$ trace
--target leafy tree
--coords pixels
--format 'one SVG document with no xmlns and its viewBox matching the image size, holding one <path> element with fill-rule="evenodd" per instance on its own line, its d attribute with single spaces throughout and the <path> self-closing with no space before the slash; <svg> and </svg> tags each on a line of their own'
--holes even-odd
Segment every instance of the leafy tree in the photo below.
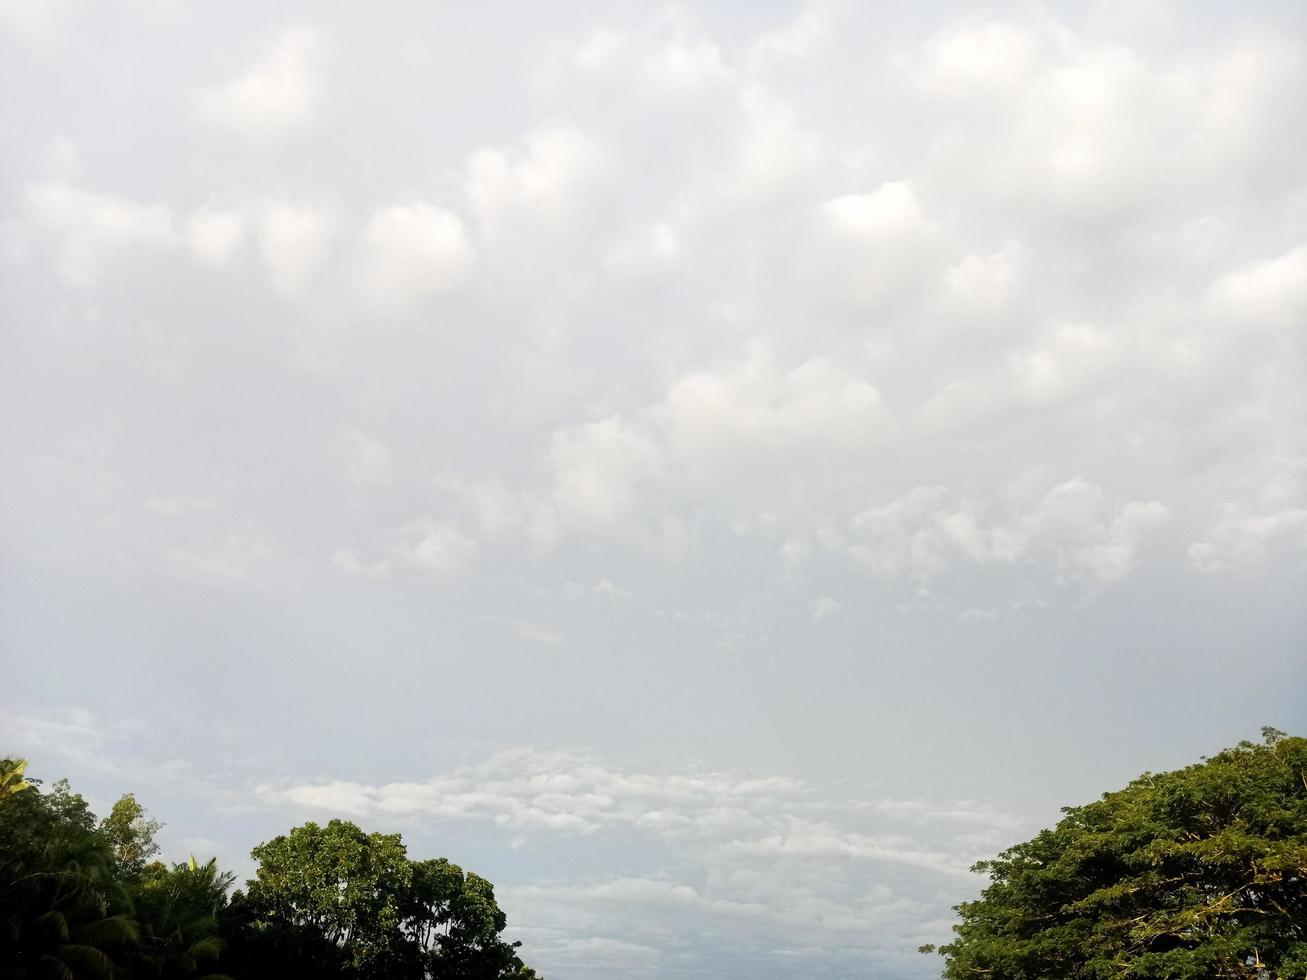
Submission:
<svg viewBox="0 0 1307 980">
<path fill-rule="evenodd" d="M 1264 745 L 1245 743 L 1179 771 L 1146 775 L 1088 805 L 1066 809 L 1057 826 L 976 866 L 992 880 L 978 900 L 961 904 L 955 940 L 941 948 L 948 978 L 1177 978 L 1241 977 L 1274 980 L 1307 975 L 1307 740 L 1266 728 Z"/>
<path fill-rule="evenodd" d="M 413 862 L 413 876 L 405 909 L 405 928 L 422 952 L 425 975 L 434 978 L 457 978 L 471 980 L 509 978 L 531 979 L 537 975 L 522 963 L 517 954 L 518 943 L 508 944 L 499 937 L 506 925 L 506 916 L 496 903 L 492 884 L 474 873 L 466 873 L 445 858 Z"/>
<path fill-rule="evenodd" d="M 218 934 L 217 919 L 227 903 L 227 894 L 235 875 L 219 872 L 215 859 L 200 865 L 193 856 L 188 862 L 171 866 L 156 861 L 142 869 L 134 899 L 136 916 L 140 926 L 140 944 L 131 959 L 133 975 L 179 980 L 196 977 L 206 980 L 220 980 L 221 974 L 208 972 L 222 954 L 224 945 Z"/>
<path fill-rule="evenodd" d="M 251 854 L 261 863 L 244 893 L 236 893 L 224 919 L 235 971 L 249 980 L 296 975 L 364 980 L 383 977 L 400 980 L 532 980 L 536 975 L 519 960 L 515 945 L 501 940 L 507 918 L 496 903 L 491 883 L 444 860 L 410 861 L 399 835 L 367 834 L 351 822 L 333 820 L 324 827 L 310 822 L 255 848 Z"/>
<path fill-rule="evenodd" d="M 27 763 L 27 759 L 5 759 L 0 761 L 0 803 L 3 803 L 6 797 L 23 791 L 32 787 L 33 784 L 24 778 Z"/>
<path fill-rule="evenodd" d="M 136 942 L 138 934 L 126 892 L 116 877 L 112 848 L 94 828 L 94 817 L 80 795 L 72 794 L 64 780 L 44 794 L 35 789 L 9 794 L 0 810 L 0 975 L 19 978 L 109 978 L 114 974 L 114 956 Z"/>
<path fill-rule="evenodd" d="M 413 875 L 399 835 L 366 834 L 352 823 L 334 819 L 324 827 L 311 822 L 254 848 L 251 855 L 261 863 L 244 896 L 257 916 L 270 926 L 289 926 L 296 934 L 309 930 L 340 950 L 343 966 L 366 976 L 391 956 L 401 920 L 400 903 Z"/>
<path fill-rule="evenodd" d="M 114 805 L 109 815 L 99 822 L 99 830 L 112 848 L 120 869 L 128 875 L 136 875 L 141 872 L 149 858 L 159 853 L 160 849 L 154 837 L 163 826 L 156 820 L 149 818 L 145 810 L 136 800 L 134 795 L 129 793 L 122 796 Z"/>
</svg>

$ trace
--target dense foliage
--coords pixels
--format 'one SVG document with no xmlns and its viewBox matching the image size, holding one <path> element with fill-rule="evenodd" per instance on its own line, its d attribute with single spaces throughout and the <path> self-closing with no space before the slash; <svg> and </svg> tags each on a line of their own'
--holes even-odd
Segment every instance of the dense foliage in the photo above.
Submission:
<svg viewBox="0 0 1307 980">
<path fill-rule="evenodd" d="M 159 852 L 155 837 L 160 827 L 130 793 L 98 824 L 84 800 L 61 781 L 46 791 L 25 776 L 23 761 L 0 760 L 0 978 L 209 980 L 305 977 L 359 980 L 534 980 L 536 975 L 501 937 L 506 922 L 489 882 L 442 859 L 411 861 L 398 835 L 367 834 L 351 823 L 307 824 L 252 850 L 260 865 L 245 891 L 228 896 L 234 877 L 219 870 L 215 861 L 171 864 L 148 860 Z"/>
<path fill-rule="evenodd" d="M 939 950 L 947 957 L 945 977 L 1026 980 L 1049 978 L 1195 978 L 1238 977 L 1275 980 L 1307 976 L 1307 742 L 1267 728 L 1265 745 L 1246 743 L 1176 772 L 1146 775 L 1088 805 L 1068 809 L 1058 825 L 976 867 L 992 879 L 980 899 L 960 905 L 955 940 Z"/>
<path fill-rule="evenodd" d="M 324 827 L 310 822 L 255 848 L 252 854 L 261 864 L 245 892 L 234 895 L 228 917 L 237 946 L 240 972 L 246 979 L 279 977 L 311 965 L 310 975 L 326 978 L 440 980 L 528 980 L 537 976 L 518 959 L 515 946 L 499 938 L 506 922 L 489 882 L 445 860 L 409 861 L 399 835 L 366 834 L 352 823 L 335 819 Z"/>
</svg>

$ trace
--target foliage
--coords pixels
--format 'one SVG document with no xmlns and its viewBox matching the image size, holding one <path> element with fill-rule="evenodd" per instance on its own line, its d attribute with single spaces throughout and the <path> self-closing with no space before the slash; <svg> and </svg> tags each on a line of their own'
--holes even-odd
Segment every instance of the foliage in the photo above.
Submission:
<svg viewBox="0 0 1307 980">
<path fill-rule="evenodd" d="M 24 778 L 27 760 L 23 759 L 5 759 L 0 761 L 0 804 L 7 797 L 33 787 L 31 783 Z"/>
<path fill-rule="evenodd" d="M 209 980 L 216 980 L 219 975 L 205 972 L 218 962 L 225 945 L 218 935 L 217 919 L 227 903 L 227 894 L 236 876 L 219 871 L 215 858 L 202 865 L 193 857 L 187 862 L 169 866 L 156 861 L 143 869 L 135 899 L 136 914 L 140 924 L 140 941 L 133 965 L 133 975 L 173 979 L 202 975 Z"/>
<path fill-rule="evenodd" d="M 114 954 L 133 945 L 138 935 L 127 894 L 114 876 L 114 858 L 110 846 L 94 829 L 94 818 L 83 800 L 61 781 L 46 795 L 35 789 L 8 794 L 0 808 L 0 975 L 27 978 L 110 978 L 113 974 Z"/>
<path fill-rule="evenodd" d="M 287 953 L 323 963 L 321 969 L 339 969 L 347 975 L 369 976 L 379 973 L 397 952 L 394 947 L 401 916 L 399 904 L 412 877 L 405 849 L 398 835 L 366 834 L 353 824 L 335 819 L 324 827 L 311 822 L 254 848 L 251 855 L 261 863 L 242 900 L 242 914 L 248 917 L 255 942 L 262 936 L 275 935 L 275 945 Z"/>
<path fill-rule="evenodd" d="M 149 818 L 144 809 L 136 800 L 133 794 L 125 794 L 114 805 L 109 815 L 100 822 L 99 827 L 101 833 L 113 849 L 116 861 L 123 872 L 130 875 L 140 874 L 148 859 L 159 853 L 159 847 L 155 840 L 155 836 L 162 826 L 158 821 Z"/>
<path fill-rule="evenodd" d="M 83 798 L 61 781 L 43 792 L 39 780 L 26 779 L 23 760 L 0 760 L 0 979 L 109 980 L 153 977 L 157 980 L 216 980 L 303 977 L 361 980 L 539 980 L 501 936 L 506 920 L 489 882 L 443 859 L 410 861 L 400 835 L 367 834 L 350 822 L 308 823 L 256 847 L 251 854 L 259 863 L 255 878 L 228 900 L 234 876 L 219 869 L 216 862 L 146 863 L 159 850 L 155 837 L 160 827 L 130 793 L 120 798 L 108 816 L 98 822 Z"/>
<path fill-rule="evenodd" d="M 1030 978 L 1191 978 L 1242 977 L 1275 980 L 1307 974 L 1307 741 L 1267 728 L 1265 744 L 1244 743 L 1182 770 L 1144 776 L 1086 806 L 1067 808 L 1057 826 L 975 867 L 992 878 L 980 899 L 960 905 L 955 940 L 939 950 L 947 959 L 945 977 Z"/>
<path fill-rule="evenodd" d="M 235 895 L 227 918 L 234 945 L 248 956 L 241 966 L 246 977 L 283 976 L 298 969 L 320 977 L 476 980 L 536 977 L 517 957 L 516 946 L 499 938 L 507 919 L 495 901 L 491 883 L 443 859 L 410 861 L 399 835 L 367 834 L 351 822 L 333 820 L 324 827 L 310 822 L 255 848 L 251 854 L 261 863 L 246 892 Z"/>
</svg>

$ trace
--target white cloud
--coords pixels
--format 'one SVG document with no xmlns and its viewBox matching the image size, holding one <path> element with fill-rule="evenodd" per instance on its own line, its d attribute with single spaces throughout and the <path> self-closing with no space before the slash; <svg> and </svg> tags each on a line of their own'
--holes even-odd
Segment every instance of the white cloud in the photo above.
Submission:
<svg viewBox="0 0 1307 980">
<path fill-rule="evenodd" d="M 299 298 L 316 278 L 329 255 L 337 221 L 329 209 L 283 202 L 266 202 L 258 213 L 257 238 L 260 257 L 274 291 L 284 299 Z"/>
<path fill-rule="evenodd" d="M 53 50 L 63 38 L 66 25 L 78 6 L 75 0 L 0 0 L 0 30 L 18 39 L 37 52 L 47 53 Z"/>
<path fill-rule="evenodd" d="M 247 581 L 266 573 L 282 555 L 282 547 L 264 528 L 255 524 L 246 524 L 229 531 L 207 536 L 196 544 L 188 546 L 166 545 L 157 549 L 167 568 L 180 577 L 205 582 L 233 582 Z"/>
<path fill-rule="evenodd" d="M 615 416 L 557 433 L 552 437 L 550 452 L 553 474 L 552 498 L 562 517 L 570 523 L 586 526 L 609 526 L 628 519 L 638 512 L 644 485 L 657 477 L 659 470 L 659 452 L 650 439 Z"/>
<path fill-rule="evenodd" d="M 1000 22 L 951 28 L 927 42 L 924 48 L 924 57 L 910 66 L 918 83 L 933 94 L 966 98 L 977 94 L 1007 89 L 1024 81 L 1050 42 L 1056 43 L 1057 38 L 1042 37 L 1035 31 Z"/>
<path fill-rule="evenodd" d="M 230 495 L 232 488 L 228 485 L 212 494 L 176 496 L 152 495 L 146 498 L 145 504 L 148 509 L 157 515 L 170 518 L 210 512 L 216 510 L 226 496 Z"/>
<path fill-rule="evenodd" d="M 981 801 L 940 802 L 871 795 L 830 795 L 809 784 L 783 777 L 700 769 L 669 771 L 623 769 L 593 754 L 515 748 L 415 783 L 365 784 L 344 779 L 264 785 L 255 792 L 266 805 L 398 821 L 400 826 L 431 822 L 492 825 L 522 851 L 543 837 L 551 850 L 559 839 L 580 838 L 595 851 L 617 841 L 628 854 L 648 853 L 656 870 L 512 885 L 498 890 L 528 939 L 536 962 L 556 968 L 582 951 L 607 954 L 630 969 L 662 961 L 669 951 L 664 932 L 701 929 L 718 937 L 757 933 L 749 942 L 769 950 L 804 940 L 866 950 L 880 945 L 876 925 L 903 930 L 905 951 L 933 936 L 928 932 L 909 946 L 923 919 L 944 917 L 949 895 L 975 881 L 967 869 L 975 857 L 1024 828 L 1024 822 Z"/>
<path fill-rule="evenodd" d="M 651 226 L 639 230 L 621 239 L 604 259 L 605 267 L 619 277 L 636 279 L 673 271 L 679 266 L 682 252 L 678 237 L 672 226 L 666 222 L 658 222 Z"/>
<path fill-rule="evenodd" d="M 1273 329 L 1279 327 L 1298 328 L 1307 316 L 1307 245 L 1300 245 L 1274 258 L 1250 264 L 1220 277 L 1213 285 L 1210 292 L 1210 302 L 1217 313 L 1233 320 L 1240 331 Z"/>
<path fill-rule="evenodd" d="M 322 38 L 313 31 L 292 28 L 268 45 L 262 58 L 236 77 L 223 84 L 197 91 L 194 96 L 201 118 L 212 125 L 235 132 L 247 139 L 265 141 L 295 130 L 307 128 L 317 121 L 323 99 L 321 69 L 323 46 Z"/>
<path fill-rule="evenodd" d="M 424 518 L 404 531 L 407 538 L 406 542 L 396 546 L 393 553 L 422 573 L 441 579 L 452 576 L 477 554 L 479 549 L 476 541 L 450 522 Z"/>
<path fill-rule="evenodd" d="M 390 314 L 405 312 L 426 296 L 456 287 L 466 281 L 476 264 L 476 255 L 459 217 L 447 209 L 423 203 L 398 205 L 379 209 L 372 214 L 365 228 L 353 275 L 355 288 L 368 308 L 377 313 Z"/>
<path fill-rule="evenodd" d="M 625 38 L 618 32 L 602 28 L 592 31 L 574 50 L 574 62 L 578 68 L 587 71 L 597 71 L 617 63 L 625 47 Z"/>
<path fill-rule="evenodd" d="M 809 56 L 815 47 L 828 37 L 828 26 L 817 3 L 809 1 L 791 21 L 760 35 L 750 46 L 748 59 L 751 68 L 755 71 L 764 70 L 774 62 L 784 62 Z"/>
<path fill-rule="evenodd" d="M 690 39 L 681 37 L 673 39 L 659 45 L 645 56 L 643 65 L 646 78 L 659 89 L 680 94 L 694 94 L 704 87 L 716 83 L 730 83 L 733 79 L 733 74 L 724 63 L 720 50 L 714 43 L 703 37 Z"/>
<path fill-rule="evenodd" d="M 207 206 L 190 213 L 185 224 L 185 237 L 192 252 L 200 261 L 214 268 L 222 268 L 228 263 L 245 242 L 245 217 L 240 209 L 227 207 Z"/>
<path fill-rule="evenodd" d="M 244 215 L 238 208 L 219 208 L 215 206 L 206 206 L 192 212 L 186 221 L 186 235 L 187 243 L 195 257 L 211 267 L 220 269 L 229 262 L 244 242 Z"/>
<path fill-rule="evenodd" d="M 569 645 L 566 636 L 553 627 L 546 624 L 530 622 L 516 624 L 513 632 L 517 638 L 533 645 L 554 649 L 564 649 Z"/>
<path fill-rule="evenodd" d="M 565 230 L 567 220 L 587 190 L 587 182 L 595 177 L 599 168 L 599 153 L 593 141 L 575 127 L 557 126 L 538 130 L 530 134 L 520 150 L 509 151 L 488 147 L 477 150 L 468 160 L 464 193 L 481 234 L 492 241 L 509 236 L 540 234 L 555 235 Z"/>
<path fill-rule="evenodd" d="M 951 294 L 946 302 L 950 305 L 950 312 L 966 317 L 1007 311 L 1022 295 L 1025 279 L 1027 262 L 1024 248 L 1020 243 L 1012 242 L 996 252 L 988 254 L 969 254 L 946 271 L 946 283 Z"/>
<path fill-rule="evenodd" d="M 808 603 L 808 608 L 812 619 L 819 622 L 831 618 L 843 610 L 843 604 L 828 596 L 821 596 Z"/>
<path fill-rule="evenodd" d="M 908 185 L 902 182 L 889 182 L 869 193 L 846 195 L 826 201 L 821 207 L 822 215 L 833 229 L 852 238 L 879 241 L 899 242 L 920 235 L 928 226 L 917 197 Z"/>
<path fill-rule="evenodd" d="M 1125 577 L 1134 569 L 1140 548 L 1151 531 L 1169 518 L 1169 511 L 1159 502 L 1115 500 L 1101 488 L 1078 478 L 1052 487 L 1035 499 L 1016 498 L 1005 503 L 997 515 L 975 501 L 952 498 L 947 488 L 921 486 L 892 501 L 863 510 L 852 518 L 846 532 L 828 528 L 821 537 L 826 548 L 844 553 L 876 575 L 931 579 L 964 564 L 1012 563 L 1021 560 L 1047 561 L 1093 584 L 1109 584 Z"/>
<path fill-rule="evenodd" d="M 1188 554 L 1195 567 L 1207 573 L 1247 571 L 1264 564 L 1278 543 L 1307 551 L 1307 507 L 1291 507 L 1267 513 L 1249 514 L 1237 505 L 1226 505 L 1225 516 L 1200 539 L 1189 546 Z"/>
<path fill-rule="evenodd" d="M 425 516 L 412 524 L 395 529 L 388 535 L 394 540 L 379 557 L 368 558 L 355 549 L 340 549 L 332 556 L 332 563 L 345 574 L 385 578 L 396 570 L 442 582 L 450 581 L 477 556 L 480 550 L 478 541 L 466 533 L 454 522 Z"/>
<path fill-rule="evenodd" d="M 350 428 L 340 432 L 333 441 L 332 449 L 345 471 L 346 475 L 357 491 L 375 487 L 388 487 L 394 484 L 394 455 L 385 445 L 358 429 Z"/>
<path fill-rule="evenodd" d="M 721 183 L 721 192 L 729 200 L 740 196 L 766 199 L 768 195 L 779 192 L 815 171 L 828 159 L 830 148 L 820 134 L 804 125 L 794 105 L 761 86 L 749 85 L 742 90 L 740 99 L 743 116 L 738 127 L 739 132 L 736 164 Z"/>
<path fill-rule="evenodd" d="M 65 280 L 74 285 L 87 286 L 94 284 L 100 276 L 102 266 L 122 254 L 137 248 L 169 248 L 177 241 L 171 210 L 164 204 L 143 204 L 125 197 L 81 189 L 60 179 L 29 185 L 26 196 L 29 212 L 37 224 L 60 242 L 59 269 Z"/>
<path fill-rule="evenodd" d="M 937 224 L 925 214 L 917 194 L 905 181 L 886 182 L 870 192 L 844 195 L 829 199 L 818 208 L 817 223 L 801 256 L 806 282 L 817 305 L 861 316 L 903 296 L 933 271 Z"/>
</svg>

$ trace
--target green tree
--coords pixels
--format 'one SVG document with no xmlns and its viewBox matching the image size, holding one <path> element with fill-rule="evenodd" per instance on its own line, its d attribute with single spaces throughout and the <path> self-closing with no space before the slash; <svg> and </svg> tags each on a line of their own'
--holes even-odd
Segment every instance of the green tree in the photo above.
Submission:
<svg viewBox="0 0 1307 980">
<path fill-rule="evenodd" d="M 160 852 L 155 837 L 163 825 L 151 818 L 131 793 L 122 796 L 114 805 L 109 815 L 100 821 L 99 830 L 113 849 L 117 863 L 122 871 L 130 876 L 140 874 L 149 859 Z"/>
<path fill-rule="evenodd" d="M 961 904 L 955 940 L 941 948 L 948 978 L 1177 978 L 1239 977 L 1276 980 L 1307 975 L 1307 740 L 1266 728 L 1264 744 L 1245 743 L 1179 771 L 1146 775 L 1088 805 L 1068 808 L 1057 826 L 976 866 L 992 880 L 978 900 Z"/>
<path fill-rule="evenodd" d="M 473 873 L 467 873 L 444 858 L 413 862 L 413 876 L 405 906 L 405 929 L 419 948 L 426 977 L 465 980 L 499 980 L 505 978 L 528 980 L 537 975 L 522 963 L 517 953 L 518 943 L 507 944 L 500 936 L 506 925 L 506 916 L 495 900 L 493 887 L 489 881 Z"/>
<path fill-rule="evenodd" d="M 182 980 L 199 976 L 202 980 L 220 980 L 222 974 L 211 972 L 223 953 L 224 945 L 218 934 L 218 918 L 227 903 L 227 894 L 235 875 L 220 872 L 214 859 L 202 865 L 192 857 L 188 862 L 169 866 L 157 861 L 145 867 L 139 877 L 133 901 L 140 930 L 139 944 L 131 960 L 132 976 Z"/>
<path fill-rule="evenodd" d="M 298 949 L 305 958 L 319 960 L 327 950 L 338 949 L 340 969 L 364 977 L 377 972 L 397 954 L 402 903 L 413 874 L 400 835 L 366 834 L 353 823 L 334 819 L 324 827 L 311 822 L 254 848 L 251 853 L 259 863 L 255 879 L 250 881 L 240 906 L 253 940 L 268 939 L 284 950 Z"/>
<path fill-rule="evenodd" d="M 410 862 L 400 835 L 367 834 L 351 822 L 333 820 L 324 827 L 310 822 L 251 851 L 260 866 L 244 893 L 236 893 L 223 919 L 234 971 L 248 980 L 295 975 L 362 980 L 531 980 L 536 976 L 517 956 L 517 946 L 501 939 L 506 920 L 489 882 L 443 859 Z"/>
<path fill-rule="evenodd" d="M 6 797 L 23 791 L 32 787 L 33 784 L 24 778 L 26 767 L 28 763 L 26 759 L 5 759 L 0 761 L 0 803 L 3 803 Z"/>
<path fill-rule="evenodd" d="M 115 876 L 116 867 L 111 846 L 94 828 L 94 817 L 83 799 L 60 780 L 45 794 L 34 788 L 9 795 L 0 810 L 0 976 L 68 980 L 108 978 L 114 975 L 116 958 L 139 939 L 126 891 Z"/>
</svg>

